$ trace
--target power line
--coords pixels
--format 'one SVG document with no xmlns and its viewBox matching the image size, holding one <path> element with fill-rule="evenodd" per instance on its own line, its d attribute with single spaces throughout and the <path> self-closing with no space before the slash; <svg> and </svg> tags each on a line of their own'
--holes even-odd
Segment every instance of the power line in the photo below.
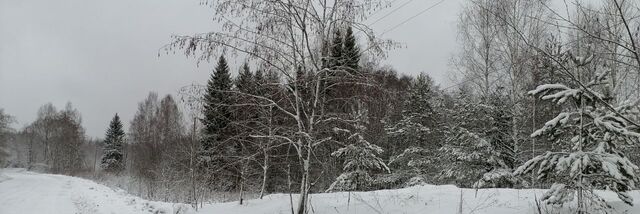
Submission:
<svg viewBox="0 0 640 214">
<path fill-rule="evenodd" d="M 407 22 L 416 17 L 426 12 L 444 2 L 444 0 L 442 0 L 436 3 L 437 4 L 432 5 L 424 10 L 421 11 L 417 14 L 409 18 L 389 29 L 378 35 L 380 36 L 384 35 L 386 33 L 390 32 L 394 30 L 400 26 L 407 23 Z M 370 45 L 367 48 L 361 51 L 360 51 L 359 55 L 360 55 L 372 48 L 375 45 Z M 411 2 L 410 0 L 409 2 Z"/>
<path fill-rule="evenodd" d="M 407 19 L 395 26 L 390 28 L 379 35 L 383 35 L 391 31 L 392 31 L 406 23 L 419 16 L 433 8 L 439 5 L 445 1 L 446 0 L 441 0 L 435 4 L 431 5 L 433 6 L 428 7 L 415 15 Z"/>
<path fill-rule="evenodd" d="M 369 13 L 369 17 L 371 17 L 383 11 L 385 11 L 383 10 L 387 8 L 382 8 L 378 10 L 377 10 L 370 14 Z M 394 3 L 398 1 L 399 0 L 394 0 L 390 2 L 389 5 L 390 6 L 394 4 Z M 368 18 L 367 19 L 368 21 Z"/>
<path fill-rule="evenodd" d="M 408 1 L 391 11 L 385 15 L 377 19 L 369 25 L 372 25 L 387 17 L 397 11 L 410 3 L 414 1 L 415 0 L 410 0 Z"/>
<path fill-rule="evenodd" d="M 444 2 L 444 0 L 442 0 L 421 11 L 417 14 L 407 19 L 391 28 L 378 35 L 379 36 L 381 36 L 396 29 L 397 28 L 402 25 L 405 24 L 412 19 L 417 17 L 417 16 L 421 15 L 426 12 Z M 369 45 L 367 48 L 361 51 L 360 51 L 358 55 L 361 55 L 369 50 L 375 46 L 376 45 Z M 350 57 L 354 57 L 356 56 L 352 56 Z M 411 1 L 412 0 L 408 1 L 411 2 Z"/>
</svg>

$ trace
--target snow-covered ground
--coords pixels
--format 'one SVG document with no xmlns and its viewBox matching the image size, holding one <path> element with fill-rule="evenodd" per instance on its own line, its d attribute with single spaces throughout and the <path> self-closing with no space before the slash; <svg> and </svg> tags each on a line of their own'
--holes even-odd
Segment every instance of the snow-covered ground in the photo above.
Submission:
<svg viewBox="0 0 640 214">
<path fill-rule="evenodd" d="M 186 205 L 147 201 L 127 194 L 120 190 L 115 190 L 88 180 L 73 177 L 30 172 L 20 169 L 5 169 L 0 171 L 0 208 L 0 214 L 82 213 L 101 213 L 105 214 L 118 213 L 188 213 L 232 214 L 241 213 L 253 214 L 264 213 L 291 213 L 290 200 L 295 204 L 297 196 L 293 194 L 291 200 L 288 194 L 271 194 L 262 199 L 249 200 L 242 206 L 236 202 L 208 204 L 197 212 Z M 366 192 L 312 194 L 311 199 L 312 213 L 347 213 L 351 214 L 386 213 L 438 213 L 491 214 L 536 213 L 534 196 L 540 197 L 545 190 L 484 189 L 476 191 L 472 189 L 461 189 L 454 186 L 442 186 L 426 185 L 394 190 L 385 190 Z M 612 213 L 640 213 L 640 192 L 636 191 L 631 194 L 636 200 L 636 206 L 630 207 L 624 204 L 611 192 L 600 192 L 617 209 Z M 543 207 L 543 213 L 570 213 L 570 207 L 559 208 Z"/>
<path fill-rule="evenodd" d="M 363 192 L 341 193 L 331 193 L 313 194 L 311 198 L 312 209 L 317 213 L 330 213 L 367 214 L 371 213 L 398 214 L 404 213 L 411 214 L 415 213 L 454 214 L 532 214 L 537 212 L 534 199 L 536 195 L 538 200 L 545 190 L 486 189 L 476 191 L 472 189 L 463 189 L 448 185 L 440 186 L 428 185 L 400 189 Z M 289 194 L 277 194 L 268 196 L 263 200 L 249 200 L 244 206 L 236 203 L 223 203 L 210 205 L 201 210 L 204 213 L 218 213 L 222 214 L 245 213 L 291 213 Z M 612 213 L 631 214 L 640 213 L 640 192 L 636 191 L 631 195 L 637 199 L 636 206 L 632 207 L 624 204 L 612 193 L 603 193 L 604 197 L 612 203 L 617 210 Z M 569 207 L 558 208 L 550 207 L 542 207 L 542 213 L 572 213 Z M 293 195 L 294 205 L 297 197 Z"/>
<path fill-rule="evenodd" d="M 128 214 L 151 213 L 190 213 L 190 207 L 186 205 L 157 202 L 151 202 L 129 195 L 122 191 L 116 191 L 110 188 L 85 179 L 59 175 L 43 174 L 27 171 L 23 169 L 0 169 L 0 174 L 5 178 L 0 178 L 0 214 L 80 214 Z"/>
</svg>

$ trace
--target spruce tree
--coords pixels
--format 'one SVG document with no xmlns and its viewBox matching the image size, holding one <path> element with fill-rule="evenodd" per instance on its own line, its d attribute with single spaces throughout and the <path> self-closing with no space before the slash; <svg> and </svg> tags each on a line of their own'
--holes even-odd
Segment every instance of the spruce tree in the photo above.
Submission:
<svg viewBox="0 0 640 214">
<path fill-rule="evenodd" d="M 578 204 L 577 213 L 589 213 L 588 205 L 595 209 L 610 208 L 604 199 L 592 190 L 597 189 L 608 189 L 616 193 L 622 202 L 633 205 L 633 198 L 627 192 L 636 189 L 636 183 L 640 180 L 636 173 L 639 169 L 637 165 L 631 162 L 625 152 L 624 146 L 640 143 L 640 135 L 637 131 L 637 127 L 626 119 L 638 116 L 638 107 L 637 103 L 626 101 L 615 103 L 606 91 L 611 91 L 610 70 L 598 71 L 599 66 L 591 66 L 593 57 L 568 56 L 563 66 L 573 68 L 584 79 L 585 83 L 576 83 L 579 87 L 559 83 L 541 85 L 528 93 L 543 100 L 548 100 L 565 108 L 554 118 L 545 123 L 543 127 L 532 133 L 531 137 L 545 137 L 559 145 L 564 145 L 570 149 L 562 151 L 548 151 L 529 160 L 515 170 L 514 175 L 534 174 L 538 180 L 554 183 L 542 198 L 546 203 L 559 205 L 576 200 Z"/>
<path fill-rule="evenodd" d="M 387 134 L 388 143 L 391 154 L 397 155 L 391 158 L 390 165 L 394 167 L 395 172 L 402 175 L 402 180 L 412 177 L 420 178 L 425 177 L 433 177 L 434 169 L 437 165 L 433 162 L 437 157 L 437 150 L 440 146 L 439 139 L 434 138 L 434 131 L 439 129 L 436 126 L 436 113 L 432 107 L 436 93 L 434 84 L 430 77 L 424 74 L 420 74 L 412 83 L 408 93 L 408 97 L 403 106 L 402 117 L 398 122 L 386 124 L 385 130 Z"/>
<path fill-rule="evenodd" d="M 343 52 L 343 62 L 348 72 L 353 75 L 359 72 L 360 49 L 359 48 L 352 27 L 348 27 L 345 34 Z"/>
<path fill-rule="evenodd" d="M 253 76 L 253 75 L 248 64 L 249 63 L 244 63 L 235 82 L 236 88 L 240 91 L 246 93 L 251 93 L 254 87 Z"/>
<path fill-rule="evenodd" d="M 331 184 L 326 192 L 337 191 L 350 191 L 354 190 L 359 191 L 369 188 L 373 180 L 369 172 L 379 170 L 389 172 L 391 171 L 381 158 L 377 156 L 384 151 L 381 147 L 371 143 L 364 138 L 364 134 L 366 130 L 366 121 L 368 120 L 366 110 L 362 110 L 356 113 L 353 118 L 356 122 L 353 128 L 349 129 L 333 128 L 337 134 L 346 136 L 345 140 L 346 146 L 335 151 L 330 155 L 344 160 L 343 173 L 336 178 L 336 181 Z"/>
<path fill-rule="evenodd" d="M 200 154 L 201 162 L 206 168 L 213 167 L 214 164 L 219 164 L 219 160 L 214 160 L 214 155 L 220 152 L 224 149 L 220 143 L 230 136 L 228 127 L 230 123 L 231 113 L 229 105 L 231 100 L 227 92 L 231 90 L 232 86 L 232 80 L 230 74 L 228 65 L 224 56 L 220 56 L 217 65 L 207 84 L 204 100 L 203 113 L 204 117 L 201 121 L 203 125 L 203 134 L 202 145 Z"/>
<path fill-rule="evenodd" d="M 499 125 L 503 119 L 497 112 L 497 107 L 492 105 L 485 99 L 477 99 L 470 94 L 464 92 L 455 98 L 454 103 L 446 109 L 446 120 L 443 131 L 445 136 L 442 147 L 438 151 L 442 158 L 438 161 L 443 161 L 441 174 L 437 177 L 445 182 L 453 182 L 464 187 L 512 187 L 520 181 L 511 175 L 509 151 L 502 146 L 508 141 L 502 141 L 500 136 L 511 129 L 502 130 Z"/>
<path fill-rule="evenodd" d="M 343 39 L 342 34 L 339 30 L 335 30 L 333 39 L 331 43 L 329 64 L 333 71 L 334 70 L 340 69 L 343 65 Z"/>
<path fill-rule="evenodd" d="M 212 148 L 212 144 L 214 143 L 222 137 L 221 132 L 229 123 L 230 112 L 229 107 L 224 104 L 229 104 L 230 100 L 225 91 L 231 90 L 232 86 L 232 82 L 228 66 L 225 57 L 221 56 L 216 67 L 207 84 L 206 93 L 204 97 L 204 119 L 203 119 L 205 139 L 204 146 L 205 150 Z"/>
<path fill-rule="evenodd" d="M 255 87 L 252 94 L 256 95 L 261 96 L 265 93 L 264 89 L 266 85 L 266 81 L 264 72 L 260 69 L 257 69 L 254 76 L 254 81 Z"/>
<path fill-rule="evenodd" d="M 123 130 L 123 126 L 117 113 L 111 121 L 105 137 L 104 144 L 103 156 L 101 162 L 101 168 L 109 172 L 115 172 L 113 173 L 121 172 L 124 168 L 124 157 L 123 153 L 124 147 L 124 141 L 125 133 Z"/>
</svg>

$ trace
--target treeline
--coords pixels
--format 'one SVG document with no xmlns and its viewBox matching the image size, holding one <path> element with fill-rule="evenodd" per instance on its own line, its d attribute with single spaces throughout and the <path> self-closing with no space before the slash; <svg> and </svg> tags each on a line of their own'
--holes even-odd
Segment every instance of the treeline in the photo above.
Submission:
<svg viewBox="0 0 640 214">
<path fill-rule="evenodd" d="M 459 20 L 460 50 L 451 59 L 461 81 L 446 88 L 440 87 L 425 73 L 413 76 L 398 75 L 393 69 L 378 65 L 374 54 L 365 54 L 371 47 L 361 48 L 354 31 L 357 14 L 365 14 L 367 9 L 338 5 L 336 15 L 291 21 L 281 17 L 299 17 L 302 5 L 295 10 L 277 9 L 290 3 L 267 2 L 254 8 L 236 7 L 231 3 L 218 5 L 219 14 L 244 15 L 259 21 L 259 31 L 229 37 L 216 33 L 175 37 L 168 50 L 180 49 L 203 60 L 218 59 L 206 86 L 192 86 L 180 91 L 180 105 L 170 94 L 161 99 L 153 92 L 140 104 L 126 134 L 116 114 L 107 133 L 100 162 L 107 174 L 131 175 L 137 183 L 139 194 L 156 199 L 197 203 L 222 192 L 236 192 L 241 204 L 247 192 L 263 194 L 274 192 L 300 193 L 298 213 L 306 213 L 309 192 L 374 190 L 424 184 L 453 184 L 464 187 L 552 188 L 540 198 L 555 205 L 578 199 L 579 212 L 587 212 L 586 197 L 602 208 L 608 207 L 592 190 L 605 189 L 614 190 L 624 202 L 630 203 L 629 189 L 636 189 L 640 119 L 637 102 L 640 61 L 635 36 L 626 21 L 638 10 L 622 10 L 632 4 L 612 0 L 598 6 L 573 5 L 576 12 L 563 16 L 551 9 L 546 1 L 490 1 L 478 0 L 465 5 Z M 51 171 L 64 168 L 75 156 L 56 157 L 56 152 L 79 147 L 75 143 L 57 140 L 65 138 L 80 139 L 79 116 L 69 107 L 60 112 L 43 107 L 37 121 L 25 129 L 36 137 L 40 150 L 37 162 L 45 162 Z M 251 56 L 233 78 L 226 59 L 229 45 Z M 39 121 L 55 121 L 56 130 L 46 131 L 49 123 Z M 229 28 L 242 32 L 248 29 L 229 24 Z M 302 14 L 317 14 L 314 8 Z M 278 15 L 260 12 L 276 10 Z"/>
<path fill-rule="evenodd" d="M 14 121 L 11 116 L 5 114 L 3 122 L 4 127 L 2 131 L 7 157 L 4 166 L 21 167 L 45 171 L 53 173 L 68 174 L 76 174 L 88 169 L 92 166 L 89 161 L 85 160 L 88 149 L 86 142 L 90 140 L 85 135 L 84 129 L 81 124 L 82 120 L 79 111 L 72 106 L 71 103 L 67 103 L 64 109 L 59 110 L 49 102 L 38 109 L 36 120 L 25 127 L 18 131 L 9 128 Z"/>
<path fill-rule="evenodd" d="M 227 183 L 221 189 L 242 191 L 246 185 L 259 182 L 268 187 L 269 183 L 280 184 L 278 191 L 299 192 L 298 214 L 306 211 L 309 192 L 391 188 L 422 183 L 444 184 L 451 183 L 466 187 L 533 187 L 552 188 L 540 199 L 559 205 L 577 198 L 579 213 L 588 212 L 588 201 L 598 201 L 594 209 L 607 208 L 606 202 L 593 193 L 592 189 L 611 189 L 625 202 L 631 204 L 627 191 L 635 188 L 638 177 L 637 156 L 627 151 L 637 151 L 639 131 L 637 109 L 639 59 L 636 30 L 628 22 L 639 13 L 632 2 L 606 1 L 599 5 L 573 4 L 557 10 L 547 1 L 477 1 L 469 2 L 460 14 L 459 35 L 460 48 L 452 58 L 452 68 L 457 71 L 461 81 L 450 87 L 438 88 L 425 74 L 412 78 L 400 78 L 364 61 L 350 27 L 358 27 L 367 39 L 373 56 L 381 47 L 364 23 L 368 7 L 356 8 L 341 4 L 317 6 L 337 14 L 326 14 L 296 1 L 294 10 L 274 2 L 247 9 L 226 0 L 214 5 L 219 15 L 250 19 L 248 26 L 222 21 L 229 26 L 228 31 L 177 37 L 166 48 L 167 52 L 183 50 L 186 55 L 208 60 L 228 51 L 244 52 L 257 62 L 256 72 L 273 71 L 280 76 L 274 95 L 262 95 L 247 89 L 244 83 L 232 85 L 224 58 L 220 57 L 203 102 L 203 145 L 200 159 L 211 184 Z M 248 114 L 262 112 L 266 107 L 275 112 L 265 120 L 276 122 L 263 129 L 263 116 Z M 274 171 L 283 177 L 269 177 L 269 171 Z M 281 17 L 293 17 L 297 22 L 291 23 Z M 359 2 L 371 7 L 376 2 Z M 282 163 L 270 156 L 285 158 Z M 277 10 L 277 15 L 262 12 Z M 314 18 L 297 20 L 308 15 Z"/>
</svg>

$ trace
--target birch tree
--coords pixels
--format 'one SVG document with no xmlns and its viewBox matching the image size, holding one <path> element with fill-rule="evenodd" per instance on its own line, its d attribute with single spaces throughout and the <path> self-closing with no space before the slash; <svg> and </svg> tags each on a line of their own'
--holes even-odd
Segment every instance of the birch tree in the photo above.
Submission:
<svg viewBox="0 0 640 214">
<path fill-rule="evenodd" d="M 183 50 L 186 55 L 195 56 L 200 60 L 207 60 L 223 51 L 232 51 L 245 54 L 260 64 L 275 70 L 290 84 L 285 85 L 287 94 L 285 102 L 281 103 L 265 97 L 253 96 L 261 101 L 260 106 L 271 106 L 295 122 L 289 135 L 267 136 L 288 142 L 295 150 L 303 170 L 300 180 L 300 199 L 297 208 L 298 214 L 307 213 L 308 196 L 311 186 L 310 178 L 311 162 L 314 148 L 321 146 L 328 141 L 317 133 L 318 126 L 331 120 L 322 110 L 324 106 L 321 97 L 325 90 L 322 83 L 329 70 L 325 65 L 328 58 L 328 38 L 335 29 L 347 26 L 352 26 L 365 34 L 368 40 L 373 42 L 368 49 L 380 54 L 383 47 L 367 26 L 362 23 L 367 14 L 382 2 L 377 0 L 310 1 L 306 0 L 285 1 L 281 0 L 270 1 L 252 0 L 225 0 L 207 2 L 215 11 L 216 20 L 223 25 L 222 31 L 186 36 L 176 36 L 171 44 L 166 46 L 166 51 Z M 310 81 L 306 83 L 309 93 L 303 93 L 303 87 L 294 75 L 298 70 L 310 76 Z"/>
</svg>

